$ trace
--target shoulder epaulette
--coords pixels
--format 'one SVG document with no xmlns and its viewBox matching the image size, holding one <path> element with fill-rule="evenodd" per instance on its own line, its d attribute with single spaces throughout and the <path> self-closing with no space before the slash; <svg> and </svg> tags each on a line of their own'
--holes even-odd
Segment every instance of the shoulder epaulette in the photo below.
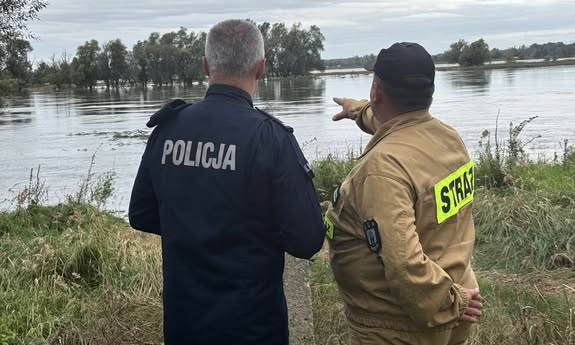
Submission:
<svg viewBox="0 0 575 345">
<path fill-rule="evenodd" d="M 279 124 L 283 128 L 288 131 L 288 132 L 293 133 L 293 128 L 287 125 L 276 117 L 271 114 L 267 113 L 267 112 L 255 107 L 255 109 L 269 118 L 273 121 Z"/>
<path fill-rule="evenodd" d="M 166 123 L 175 117 L 180 111 L 189 106 L 193 103 L 187 103 L 181 99 L 174 99 L 165 105 L 159 110 L 151 116 L 149 120 L 145 125 L 150 128 Z"/>
</svg>

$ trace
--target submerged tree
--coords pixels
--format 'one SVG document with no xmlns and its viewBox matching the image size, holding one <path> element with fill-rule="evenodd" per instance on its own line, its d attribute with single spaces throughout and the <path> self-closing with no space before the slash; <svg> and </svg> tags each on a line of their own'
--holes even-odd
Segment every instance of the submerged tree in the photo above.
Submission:
<svg viewBox="0 0 575 345">
<path fill-rule="evenodd" d="M 489 47 L 482 38 L 466 46 L 465 46 L 459 59 L 459 64 L 462 66 L 478 66 L 483 64 L 491 59 Z"/>
<path fill-rule="evenodd" d="M 460 41 L 455 42 L 450 45 L 450 49 L 444 53 L 444 56 L 448 63 L 459 63 L 461 55 L 462 55 L 464 50 L 467 46 L 468 45 L 466 41 L 462 39 L 458 40 Z"/>
<path fill-rule="evenodd" d="M 324 49 L 323 42 L 326 40 L 318 26 L 311 26 L 309 30 L 303 29 L 301 23 L 294 24 L 289 30 L 284 23 L 276 23 L 272 25 L 266 22 L 258 26 L 264 38 L 265 54 L 268 64 L 268 74 L 278 76 L 286 76 L 303 75 L 312 70 L 324 70 L 325 66 L 320 54 Z"/>
<path fill-rule="evenodd" d="M 139 41 L 133 46 L 131 51 L 118 39 L 99 45 L 96 40 L 92 40 L 77 48 L 76 55 L 70 64 L 66 63 L 38 64 L 39 72 L 34 74 L 34 80 L 58 80 L 58 86 L 67 85 L 69 71 L 73 83 L 79 87 L 92 88 L 99 81 L 103 81 L 107 87 L 120 87 L 127 84 L 147 86 L 150 81 L 157 86 L 178 84 L 189 85 L 203 81 L 205 77 L 201 62 L 204 53 L 207 34 L 203 32 L 193 32 L 181 26 L 179 30 L 162 34 L 153 31 L 145 41 Z M 314 69 L 321 70 L 325 68 L 321 55 L 325 39 L 319 27 L 313 26 L 305 30 L 300 23 L 292 25 L 290 29 L 283 23 L 263 23 L 258 26 L 263 35 L 269 76 L 288 76 L 303 75 Z M 59 68 L 66 68 L 60 73 L 54 73 Z M 57 74 L 60 78 L 49 77 Z"/>
<path fill-rule="evenodd" d="M 74 80 L 75 84 L 82 87 L 87 87 L 91 89 L 95 86 L 98 79 L 97 58 L 101 48 L 96 40 L 92 40 L 77 48 L 76 56 L 72 61 Z"/>
</svg>

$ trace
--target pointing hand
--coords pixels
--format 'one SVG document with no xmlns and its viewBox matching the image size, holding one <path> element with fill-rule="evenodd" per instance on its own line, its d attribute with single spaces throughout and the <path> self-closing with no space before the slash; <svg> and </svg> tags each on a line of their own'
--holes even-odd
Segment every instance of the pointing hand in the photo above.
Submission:
<svg viewBox="0 0 575 345">
<path fill-rule="evenodd" d="M 334 102 L 341 106 L 342 106 L 342 110 L 338 113 L 336 114 L 332 117 L 333 121 L 338 121 L 346 118 L 353 119 L 350 115 L 350 111 L 351 109 L 357 101 L 357 100 L 349 98 L 340 98 L 337 97 L 333 98 Z"/>
</svg>

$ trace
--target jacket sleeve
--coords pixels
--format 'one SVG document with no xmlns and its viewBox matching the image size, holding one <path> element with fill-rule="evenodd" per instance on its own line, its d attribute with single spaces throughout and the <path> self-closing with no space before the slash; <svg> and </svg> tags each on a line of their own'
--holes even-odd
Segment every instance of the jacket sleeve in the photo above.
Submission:
<svg viewBox="0 0 575 345">
<path fill-rule="evenodd" d="M 394 176 L 368 175 L 363 183 L 357 196 L 358 211 L 363 220 L 375 220 L 378 226 L 381 242 L 381 248 L 379 254 L 383 260 L 385 277 L 390 284 L 392 292 L 404 309 L 416 323 L 423 327 L 433 327 L 453 321 L 461 317 L 469 301 L 461 286 L 454 283 L 449 275 L 423 252 L 416 229 L 414 205 L 415 193 L 407 183 Z"/>
<path fill-rule="evenodd" d="M 303 155 L 293 134 L 285 132 L 279 142 L 272 169 L 272 207 L 277 229 L 279 229 L 286 252 L 295 257 L 309 259 L 322 248 L 325 236 L 325 228 L 322 218 L 321 210 L 312 180 L 313 173 Z"/>
<path fill-rule="evenodd" d="M 350 118 L 354 119 L 359 128 L 366 133 L 374 135 L 381 125 L 375 117 L 371 108 L 371 104 L 366 100 L 362 100 L 354 103 L 352 107 L 349 112 L 350 114 Z"/>
<path fill-rule="evenodd" d="M 146 232 L 160 235 L 160 224 L 158 204 L 152 183 L 148 165 L 149 148 L 152 140 L 148 140 L 148 145 L 142 157 L 132 191 L 130 200 L 128 216 L 130 225 L 135 229 Z"/>
</svg>

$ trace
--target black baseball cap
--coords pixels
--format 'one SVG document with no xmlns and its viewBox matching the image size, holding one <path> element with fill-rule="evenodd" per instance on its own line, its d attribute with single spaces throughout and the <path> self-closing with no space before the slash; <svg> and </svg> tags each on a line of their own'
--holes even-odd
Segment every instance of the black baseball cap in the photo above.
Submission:
<svg viewBox="0 0 575 345">
<path fill-rule="evenodd" d="M 372 69 L 367 69 L 374 72 L 381 80 L 383 80 L 399 93 L 403 94 L 408 93 L 416 94 L 423 97 L 432 97 L 434 91 L 435 65 L 431 56 L 422 46 L 416 43 L 405 42 L 396 43 L 386 49 L 382 49 L 378 55 L 376 62 Z"/>
</svg>

